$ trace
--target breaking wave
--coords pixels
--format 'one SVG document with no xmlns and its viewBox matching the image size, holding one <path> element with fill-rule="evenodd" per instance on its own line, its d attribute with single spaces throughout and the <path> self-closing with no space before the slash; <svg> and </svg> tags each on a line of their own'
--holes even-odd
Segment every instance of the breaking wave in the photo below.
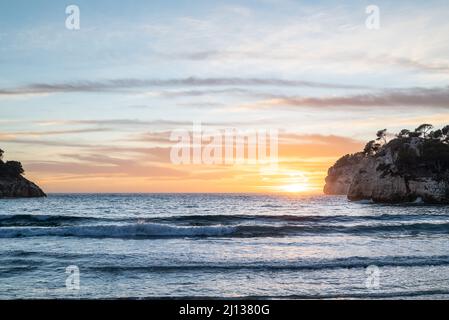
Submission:
<svg viewBox="0 0 449 320">
<path fill-rule="evenodd" d="M 0 228 L 0 238 L 32 237 L 45 236 L 64 236 L 81 237 L 104 238 L 142 238 L 179 237 L 278 237 L 307 234 L 327 234 L 331 233 L 360 234 L 370 234 L 374 233 L 385 234 L 397 233 L 406 234 L 433 233 L 449 233 L 449 223 L 426 223 L 361 225 L 346 226 L 340 225 L 284 225 L 280 226 L 266 225 L 235 225 L 229 226 L 221 225 L 199 226 L 178 226 L 166 224 L 154 223 L 133 223 L 134 224 L 111 225 L 113 224 L 101 225 L 89 225 L 54 227 L 8 227 Z"/>
<path fill-rule="evenodd" d="M 30 237 L 47 236 L 66 236 L 81 237 L 104 238 L 142 238 L 165 237 L 194 237 L 223 236 L 235 232 L 235 227 L 220 227 L 216 226 L 196 227 L 173 226 L 161 224 L 139 224 L 119 225 L 97 225 L 83 226 L 61 227 L 33 227 L 27 228 L 23 227 L 5 228 L 0 229 L 0 238 Z"/>
</svg>

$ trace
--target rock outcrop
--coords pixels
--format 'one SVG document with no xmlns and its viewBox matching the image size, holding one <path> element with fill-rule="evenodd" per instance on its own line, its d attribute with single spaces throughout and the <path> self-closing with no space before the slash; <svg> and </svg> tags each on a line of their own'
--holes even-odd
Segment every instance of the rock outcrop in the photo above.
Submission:
<svg viewBox="0 0 449 320">
<path fill-rule="evenodd" d="M 23 177 L 10 177 L 6 178 L 4 177 L 0 177 L 0 198 L 8 198 L 31 197 L 44 197 L 46 196 L 44 192 L 37 185 Z"/>
<path fill-rule="evenodd" d="M 369 200 L 382 203 L 396 203 L 420 201 L 427 203 L 449 204 L 449 126 L 444 134 L 431 132 L 426 135 L 413 134 L 401 135 L 387 143 L 382 144 L 370 142 L 364 152 L 351 156 L 346 156 L 339 160 L 329 171 L 324 191 L 328 194 L 342 194 L 348 185 L 347 194 L 349 200 Z"/>
<path fill-rule="evenodd" d="M 3 152 L 0 148 L 0 198 L 14 198 L 27 197 L 25 198 L 34 197 L 44 197 L 47 195 L 37 185 L 23 177 L 22 175 L 24 172 L 22 166 L 20 162 L 12 161 L 2 162 L 1 157 L 3 156 Z"/>
<path fill-rule="evenodd" d="M 354 177 L 360 168 L 363 161 L 365 157 L 363 153 L 358 153 L 353 155 L 347 155 L 341 158 L 328 170 L 328 174 L 325 180 L 324 193 L 331 195 L 347 195 L 348 193 Z"/>
</svg>

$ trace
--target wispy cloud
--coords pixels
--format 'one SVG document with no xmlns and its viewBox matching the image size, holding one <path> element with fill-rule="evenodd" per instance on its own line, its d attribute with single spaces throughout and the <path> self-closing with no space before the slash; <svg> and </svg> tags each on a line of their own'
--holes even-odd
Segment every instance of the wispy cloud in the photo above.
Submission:
<svg viewBox="0 0 449 320">
<path fill-rule="evenodd" d="M 150 120 L 128 119 L 106 119 L 84 120 L 72 120 L 54 119 L 52 120 L 42 120 L 34 121 L 34 123 L 43 126 L 62 126 L 92 125 L 101 127 L 105 126 L 109 128 L 126 127 L 124 128 L 135 127 L 144 127 L 148 128 L 165 126 L 174 129 L 181 127 L 191 127 L 195 123 L 191 120 L 168 120 L 164 119 Z M 233 127 L 238 126 L 253 125 L 254 121 L 230 121 L 207 121 L 201 122 L 202 126 L 219 127 Z"/>
<path fill-rule="evenodd" d="M 146 165 L 138 164 L 134 162 L 125 160 L 120 161 L 116 160 L 110 160 L 97 158 L 95 163 L 86 163 L 54 161 L 40 161 L 29 162 L 27 165 L 27 170 L 35 172 L 57 174 L 67 174 L 78 175 L 78 177 L 86 175 L 91 175 L 109 177 L 113 175 L 125 177 L 127 176 L 136 177 L 182 177 L 188 174 L 174 168 L 152 165 Z"/>
<path fill-rule="evenodd" d="M 297 107 L 324 107 L 331 108 L 336 107 L 341 108 L 348 107 L 355 108 L 378 107 L 398 107 L 449 108 L 449 87 L 443 87 L 441 88 L 416 88 L 406 89 L 386 90 L 376 93 L 369 93 L 343 96 L 319 97 L 278 96 L 273 96 L 273 98 L 256 102 L 257 103 L 244 104 L 242 108 L 266 108 L 282 106 Z"/>
<path fill-rule="evenodd" d="M 142 126 L 163 125 L 182 126 L 186 125 L 190 125 L 193 123 L 188 121 L 166 120 L 162 119 L 156 120 L 149 120 L 127 119 L 106 119 L 84 120 L 71 120 L 55 119 L 53 120 L 40 120 L 33 122 L 39 125 L 45 126 L 66 125 L 87 125 L 106 126 L 110 126 L 114 127 L 119 126 L 126 126 L 124 127 L 133 126 Z"/>
<path fill-rule="evenodd" d="M 9 135 L 0 135 L 0 142 L 6 143 L 10 143 L 24 145 L 37 146 L 35 145 L 46 146 L 65 147 L 80 148 L 93 147 L 96 145 L 92 144 L 92 145 L 80 143 L 65 141 L 44 140 L 28 139 L 17 138 L 13 136 Z"/>
<path fill-rule="evenodd" d="M 184 97 L 197 97 L 201 96 L 220 95 L 224 94 L 241 95 L 252 95 L 250 96 L 257 94 L 252 90 L 241 88 L 225 88 L 223 89 L 218 89 L 196 90 L 186 90 L 166 91 L 162 91 L 154 93 L 154 94 L 159 96 L 171 98 Z"/>
<path fill-rule="evenodd" d="M 445 73 L 449 73 L 449 63 L 445 62 L 425 62 L 418 60 L 405 57 L 388 57 L 382 56 L 377 60 L 382 61 L 388 60 L 392 64 L 396 64 L 400 66 L 426 72 Z"/>
<path fill-rule="evenodd" d="M 135 89 L 142 89 L 152 87 L 196 87 L 219 86 L 261 86 L 294 87 L 323 88 L 332 89 L 361 89 L 366 87 L 347 84 L 337 84 L 298 80 L 293 80 L 273 78 L 207 78 L 187 77 L 189 78 L 171 79 L 116 79 L 100 81 L 84 81 L 57 83 L 37 83 L 10 88 L 0 88 L 0 96 L 34 95 L 39 94 L 66 93 L 74 93 L 81 92 L 85 93 L 94 92 L 122 92 Z"/>
<path fill-rule="evenodd" d="M 64 130 L 42 131 L 24 131 L 4 132 L 0 132 L 0 136 L 7 137 L 16 137 L 31 136 L 35 137 L 48 136 L 63 135 L 78 134 L 91 133 L 111 131 L 113 129 L 107 128 L 87 128 L 83 129 Z"/>
</svg>

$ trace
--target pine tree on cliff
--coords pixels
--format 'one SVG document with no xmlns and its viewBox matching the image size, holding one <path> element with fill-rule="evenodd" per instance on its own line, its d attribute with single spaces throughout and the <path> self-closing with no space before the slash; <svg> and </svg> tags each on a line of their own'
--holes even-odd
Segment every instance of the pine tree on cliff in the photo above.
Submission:
<svg viewBox="0 0 449 320">
<path fill-rule="evenodd" d="M 375 140 L 380 141 L 382 141 L 384 145 L 385 143 L 386 145 L 387 140 L 386 139 L 387 133 L 387 129 L 382 129 L 384 130 L 380 130 L 376 133 L 377 139 Z"/>
<path fill-rule="evenodd" d="M 3 160 L 4 152 L 1 148 L 0 151 L 0 175 L 5 176 L 16 177 L 20 176 L 25 173 L 22 165 L 20 162 L 16 161 L 8 161 L 4 162 Z"/>
<path fill-rule="evenodd" d="M 404 130 L 401 130 L 397 136 L 399 138 L 406 138 L 410 137 L 410 132 L 411 134 L 410 130 L 406 129 L 402 129 Z"/>
<path fill-rule="evenodd" d="M 365 146 L 363 152 L 366 155 L 371 155 L 375 154 L 379 150 L 381 146 L 380 144 L 375 141 L 377 140 L 370 140 Z"/>
<path fill-rule="evenodd" d="M 433 125 L 429 124 L 423 124 L 421 125 L 415 129 L 415 132 L 423 135 L 424 138 L 426 138 L 428 132 L 433 129 Z"/>
</svg>

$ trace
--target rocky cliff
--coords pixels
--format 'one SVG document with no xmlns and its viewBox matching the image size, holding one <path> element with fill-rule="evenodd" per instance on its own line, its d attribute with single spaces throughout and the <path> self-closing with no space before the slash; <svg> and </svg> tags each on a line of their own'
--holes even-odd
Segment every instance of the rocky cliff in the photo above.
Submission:
<svg viewBox="0 0 449 320">
<path fill-rule="evenodd" d="M 325 180 L 326 183 L 324 189 L 324 194 L 335 195 L 347 195 L 355 174 L 360 168 L 362 161 L 365 158 L 363 153 L 359 153 L 352 155 L 347 155 L 341 158 L 328 170 L 328 174 Z"/>
<path fill-rule="evenodd" d="M 423 201 L 427 203 L 442 203 L 449 204 L 449 126 L 440 130 L 422 133 L 417 129 L 413 132 L 406 130 L 387 143 L 384 136 L 376 141 L 370 141 L 364 151 L 355 156 L 346 156 L 341 159 L 352 159 L 352 162 L 339 160 L 329 171 L 324 191 L 328 194 L 342 194 L 332 191 L 345 191 L 347 186 L 347 195 L 349 200 L 371 200 L 375 202 L 392 203 Z M 344 166 L 337 166 L 338 162 L 345 164 Z"/>
<path fill-rule="evenodd" d="M 45 197 L 46 195 L 37 185 L 23 177 L 22 175 L 24 171 L 20 162 L 14 161 L 9 161 L 5 162 L 1 159 L 3 155 L 3 152 L 0 148 L 0 198 L 7 198 L 30 197 Z"/>
</svg>

